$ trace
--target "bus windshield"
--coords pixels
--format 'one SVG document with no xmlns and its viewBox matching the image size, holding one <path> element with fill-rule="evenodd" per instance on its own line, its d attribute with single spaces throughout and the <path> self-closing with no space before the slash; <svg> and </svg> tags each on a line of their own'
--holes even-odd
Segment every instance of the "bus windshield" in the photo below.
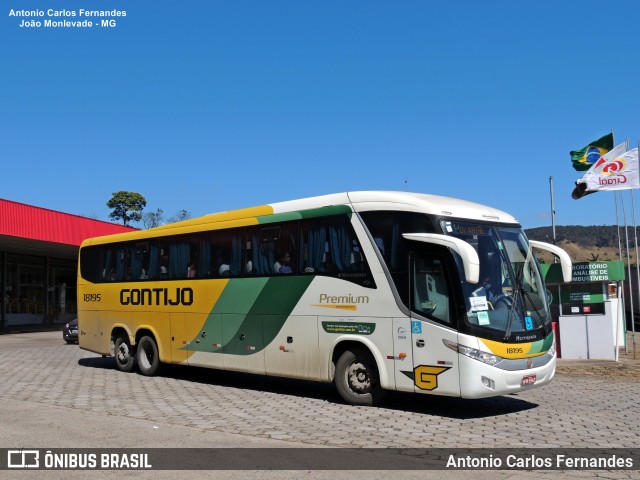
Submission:
<svg viewBox="0 0 640 480">
<path fill-rule="evenodd" d="M 480 275 L 478 284 L 463 282 L 468 324 L 479 329 L 491 329 L 493 337 L 514 341 L 529 341 L 540 338 L 540 333 L 545 333 L 551 321 L 546 300 L 546 292 L 538 264 L 522 228 L 494 226 L 480 223 L 443 221 L 443 227 L 446 234 L 462 239 L 471 245 L 477 251 L 480 262 Z"/>
</svg>

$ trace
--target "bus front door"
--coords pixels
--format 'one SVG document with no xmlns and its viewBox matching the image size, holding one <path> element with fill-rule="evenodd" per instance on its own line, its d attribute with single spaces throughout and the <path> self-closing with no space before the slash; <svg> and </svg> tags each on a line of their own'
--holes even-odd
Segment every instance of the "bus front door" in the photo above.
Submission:
<svg viewBox="0 0 640 480">
<path fill-rule="evenodd" d="M 413 377 L 416 392 L 439 395 L 452 396 L 460 396 L 458 354 L 445 346 L 444 339 L 457 344 L 457 332 L 447 328 L 412 316 L 411 323 L 411 330 L 413 361 Z"/>
<path fill-rule="evenodd" d="M 416 252 L 411 255 L 410 295 L 411 307 L 410 329 L 411 335 L 413 367 L 413 379 L 416 392 L 449 396 L 460 396 L 458 353 L 446 346 L 445 341 L 457 344 L 458 338 L 455 319 L 455 310 L 452 304 L 446 263 L 447 259 L 446 253 L 436 248 L 436 251 L 427 250 Z"/>
</svg>

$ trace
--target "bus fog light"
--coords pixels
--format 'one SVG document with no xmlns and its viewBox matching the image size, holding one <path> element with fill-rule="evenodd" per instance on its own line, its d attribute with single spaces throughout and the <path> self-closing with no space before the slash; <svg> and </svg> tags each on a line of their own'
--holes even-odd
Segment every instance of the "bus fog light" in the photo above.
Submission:
<svg viewBox="0 0 640 480">
<path fill-rule="evenodd" d="M 491 379 L 487 377 L 483 376 L 481 378 L 483 385 L 493 390 L 495 390 L 495 382 Z"/>
</svg>

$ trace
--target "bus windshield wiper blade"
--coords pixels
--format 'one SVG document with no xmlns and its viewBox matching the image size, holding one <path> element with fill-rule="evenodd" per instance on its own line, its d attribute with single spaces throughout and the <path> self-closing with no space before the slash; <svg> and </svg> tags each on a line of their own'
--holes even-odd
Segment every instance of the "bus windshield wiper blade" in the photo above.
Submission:
<svg viewBox="0 0 640 480">
<path fill-rule="evenodd" d="M 522 287 L 524 267 L 516 273 L 515 277 L 515 281 L 513 293 L 513 303 L 512 308 L 509 312 L 506 330 L 504 340 L 508 340 L 510 336 L 513 322 L 513 316 L 518 315 L 517 311 L 518 305 L 520 305 L 522 301 Z"/>
</svg>

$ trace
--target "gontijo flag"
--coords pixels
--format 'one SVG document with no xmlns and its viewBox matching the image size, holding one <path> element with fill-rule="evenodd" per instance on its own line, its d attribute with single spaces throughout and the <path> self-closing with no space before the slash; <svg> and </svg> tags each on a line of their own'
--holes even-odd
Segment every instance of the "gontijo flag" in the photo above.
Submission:
<svg viewBox="0 0 640 480">
<path fill-rule="evenodd" d="M 613 148 L 613 133 L 610 133 L 597 140 L 592 142 L 582 149 L 570 152 L 572 163 L 575 170 L 580 171 L 584 171 L 589 170 L 594 163 L 599 160 L 599 158 Z"/>
</svg>

